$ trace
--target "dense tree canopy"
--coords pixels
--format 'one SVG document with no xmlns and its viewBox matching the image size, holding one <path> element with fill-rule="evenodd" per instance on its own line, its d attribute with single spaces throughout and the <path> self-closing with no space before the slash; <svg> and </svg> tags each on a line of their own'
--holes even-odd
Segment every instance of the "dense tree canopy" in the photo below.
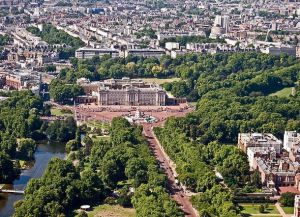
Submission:
<svg viewBox="0 0 300 217">
<path fill-rule="evenodd" d="M 295 195 L 295 193 L 287 192 L 282 194 L 281 195 L 280 199 L 279 201 L 283 207 L 284 206 L 292 207 L 294 206 L 295 198 L 296 193 Z"/>
<path fill-rule="evenodd" d="M 47 169 L 41 179 L 31 179 L 27 187 L 25 197 L 16 209 L 14 216 L 29 216 L 33 215 L 42 216 L 51 216 L 55 217 L 68 211 L 68 209 L 73 207 L 82 203 L 89 203 L 95 200 L 102 199 L 104 191 L 102 182 L 96 174 L 89 170 L 85 170 L 80 174 L 72 164 L 71 162 L 59 159 L 52 159 L 49 164 Z"/>
<path fill-rule="evenodd" d="M 29 138 L 25 138 L 27 139 L 21 139 L 18 141 L 17 150 L 17 155 L 19 159 L 28 160 L 33 159 L 34 157 L 34 153 L 36 149 L 36 143 L 33 139 Z"/>
<path fill-rule="evenodd" d="M 0 47 L 8 44 L 13 41 L 12 40 L 12 39 L 9 35 L 5 34 L 6 35 L 0 35 Z"/>
<path fill-rule="evenodd" d="M 251 93 L 253 96 L 260 95 L 265 95 L 285 87 L 293 85 L 295 71 L 299 68 L 294 57 L 283 55 L 278 57 L 255 52 L 247 52 L 245 53 L 220 53 L 211 55 L 197 54 L 187 54 L 173 59 L 169 56 L 164 56 L 158 59 L 153 57 L 149 58 L 133 56 L 130 55 L 126 58 L 110 58 L 109 56 L 97 57 L 87 60 L 72 59 L 73 69 L 65 69 L 60 72 L 59 78 L 68 83 L 75 83 L 76 79 L 85 77 L 91 80 L 96 80 L 110 78 L 114 78 L 129 77 L 133 78 L 140 77 L 155 77 L 159 78 L 172 77 L 178 77 L 183 80 L 167 84 L 166 88 L 176 97 L 187 97 L 189 101 L 196 101 L 206 93 L 211 90 L 236 86 L 233 90 L 234 92 L 239 91 L 238 94 L 244 96 Z M 291 79 L 283 78 L 283 74 L 290 74 Z M 243 87 L 240 83 L 243 82 Z M 258 81 L 261 84 L 257 85 Z"/>
<path fill-rule="evenodd" d="M 238 133 L 254 131 L 259 132 L 270 132 L 281 138 L 285 130 L 300 130 L 298 118 L 300 114 L 299 108 L 300 104 L 297 83 L 300 77 L 300 63 L 292 57 L 283 55 L 278 57 L 250 52 L 242 54 L 191 55 L 183 57 L 193 59 L 189 62 L 182 62 L 177 68 L 177 72 L 184 80 L 165 85 L 166 89 L 170 90 L 178 96 L 188 96 L 189 92 L 195 92 L 198 99 L 196 111 L 183 118 L 169 118 L 163 128 L 156 128 L 155 133 L 169 155 L 176 162 L 176 169 L 179 175 L 178 179 L 189 188 L 197 192 L 202 191 L 203 193 L 193 197 L 193 203 L 203 216 L 235 216 L 240 214 L 233 202 L 234 192 L 238 191 L 245 192 L 254 191 L 261 186 L 259 174 L 255 172 L 250 174 L 247 156 L 235 146 L 227 144 L 236 144 Z M 296 94 L 282 97 L 273 96 L 272 94 L 284 88 L 296 86 Z M 221 172 L 225 185 L 229 187 L 230 191 L 220 185 L 213 171 Z"/>
<path fill-rule="evenodd" d="M 34 95 L 29 91 L 22 91 L 18 92 L 13 92 L 8 94 L 8 99 L 0 103 L 0 132 L 1 168 L 0 183 L 10 183 L 19 171 L 17 163 L 15 164 L 11 161 L 21 159 L 25 160 L 32 159 L 36 147 L 35 143 L 32 139 L 28 139 L 34 134 L 34 132 L 40 128 L 41 124 L 38 111 L 42 109 L 42 102 L 40 98 Z"/>
<path fill-rule="evenodd" d="M 46 128 L 45 132 L 47 136 L 50 140 L 65 142 L 67 142 L 72 139 L 75 139 L 77 127 L 76 122 L 73 117 L 67 117 L 66 120 L 55 120 L 55 121 L 50 123 Z"/>
<path fill-rule="evenodd" d="M 118 200 L 112 199 L 114 203 L 116 202 L 125 207 L 132 206 L 137 210 L 137 216 L 161 216 L 170 217 L 183 216 L 175 201 L 171 200 L 165 188 L 166 182 L 166 177 L 158 168 L 156 161 L 149 148 L 144 137 L 142 135 L 142 128 L 130 125 L 126 119 L 120 118 L 114 118 L 111 124 L 111 141 L 94 141 L 89 138 L 84 139 L 84 146 L 76 146 L 81 142 L 76 139 L 68 142 L 68 146 L 73 155 L 79 162 L 75 167 L 69 160 L 52 159 L 42 178 L 38 179 L 32 179 L 27 186 L 24 200 L 17 204 L 15 216 L 27 216 L 37 213 L 43 216 L 57 216 L 66 213 L 82 204 L 98 204 L 106 197 L 111 199 L 112 191 L 118 192 Z M 88 143 L 92 147 L 90 152 L 83 151 Z M 129 187 L 136 188 L 135 193 L 129 192 Z M 73 128 L 71 123 L 67 124 L 69 132 Z"/>
<path fill-rule="evenodd" d="M 54 101 L 62 103 L 65 103 L 72 100 L 77 96 L 84 93 L 83 92 L 82 88 L 78 85 L 74 84 L 67 84 L 64 82 L 58 79 L 55 79 L 51 81 L 50 86 L 50 93 L 51 99 L 52 97 Z"/>
</svg>

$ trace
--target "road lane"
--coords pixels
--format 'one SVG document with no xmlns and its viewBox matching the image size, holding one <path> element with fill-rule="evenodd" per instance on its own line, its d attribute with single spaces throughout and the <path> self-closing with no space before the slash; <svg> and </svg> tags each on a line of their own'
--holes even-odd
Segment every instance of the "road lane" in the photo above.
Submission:
<svg viewBox="0 0 300 217">
<path fill-rule="evenodd" d="M 176 178 L 172 171 L 170 164 L 168 160 L 168 156 L 165 155 L 161 149 L 154 135 L 154 133 L 151 125 L 149 124 L 143 124 L 144 129 L 144 133 L 155 156 L 167 176 L 168 180 L 168 187 L 170 191 L 172 198 L 179 204 L 181 208 L 184 212 L 186 217 L 198 217 L 198 213 L 197 212 L 193 207 L 189 199 L 182 189 L 175 183 Z"/>
</svg>

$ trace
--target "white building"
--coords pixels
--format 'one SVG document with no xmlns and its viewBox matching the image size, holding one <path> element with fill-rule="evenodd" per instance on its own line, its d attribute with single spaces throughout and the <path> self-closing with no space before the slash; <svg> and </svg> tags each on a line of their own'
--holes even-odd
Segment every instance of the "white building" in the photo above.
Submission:
<svg viewBox="0 0 300 217">
<path fill-rule="evenodd" d="M 294 46 L 286 46 L 288 45 L 284 46 L 282 45 L 280 46 L 272 46 L 268 47 L 265 49 L 261 49 L 262 54 L 263 53 L 272 54 L 270 55 L 280 56 L 281 54 L 285 54 L 289 55 L 296 56 L 296 47 Z"/>
<path fill-rule="evenodd" d="M 290 152 L 292 147 L 298 144 L 300 144 L 300 133 L 298 133 L 295 131 L 285 131 L 284 135 L 283 148 L 289 152 Z"/>
<path fill-rule="evenodd" d="M 255 166 L 255 162 L 254 164 L 255 157 L 260 157 L 266 155 L 267 155 L 271 158 L 269 159 L 275 159 L 276 157 L 276 152 L 274 147 L 249 147 L 247 150 L 247 155 L 249 163 L 250 169 L 256 169 Z"/>
<path fill-rule="evenodd" d="M 157 49 L 127 49 L 129 50 L 125 50 L 123 55 L 123 52 L 120 53 L 121 58 L 122 57 L 127 57 L 129 55 L 137 56 L 148 57 L 156 57 L 158 58 L 166 54 L 165 50 Z"/>
<path fill-rule="evenodd" d="M 239 133 L 238 138 L 238 144 L 239 148 L 243 150 L 246 154 L 250 146 L 251 147 L 273 147 L 278 155 L 279 153 L 280 155 L 282 146 L 282 141 L 276 138 L 273 134 L 267 133 Z"/>
<path fill-rule="evenodd" d="M 166 49 L 170 51 L 176 49 L 174 50 L 178 50 L 180 46 L 179 43 L 175 42 L 166 42 L 165 47 Z"/>
<path fill-rule="evenodd" d="M 119 56 L 119 51 L 115 49 L 106 48 L 108 49 L 102 48 L 103 49 L 93 48 L 83 47 L 76 50 L 75 55 L 76 58 L 83 59 L 89 59 L 94 57 L 95 56 L 100 56 L 100 57 L 104 55 L 109 55 L 114 58 Z"/>
<path fill-rule="evenodd" d="M 225 15 L 224 16 L 218 15 L 217 15 L 214 22 L 214 26 L 216 27 L 218 26 L 224 28 L 226 33 L 228 32 L 229 28 L 229 23 L 230 21 L 229 16 Z"/>
<path fill-rule="evenodd" d="M 294 209 L 294 213 L 293 217 L 300 217 L 300 195 L 295 195 Z"/>
</svg>

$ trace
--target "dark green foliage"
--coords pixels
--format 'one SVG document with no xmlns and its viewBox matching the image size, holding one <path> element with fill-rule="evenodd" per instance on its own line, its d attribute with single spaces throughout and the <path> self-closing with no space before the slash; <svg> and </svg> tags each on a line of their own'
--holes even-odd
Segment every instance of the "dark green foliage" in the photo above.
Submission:
<svg viewBox="0 0 300 217">
<path fill-rule="evenodd" d="M 169 199 L 169 195 L 165 193 L 164 189 L 162 187 L 148 188 L 150 187 L 144 184 L 143 184 L 138 188 L 137 188 L 134 195 L 132 199 L 133 204 L 136 210 L 137 214 L 138 217 L 148 216 L 167 217 L 174 217 L 185 216 L 179 210 L 175 201 Z"/>
<path fill-rule="evenodd" d="M 151 27 L 147 27 L 145 28 L 144 28 L 141 30 L 135 33 L 135 36 L 136 34 L 137 38 L 140 38 L 146 36 L 150 37 L 152 39 L 156 39 L 157 37 L 155 32 Z"/>
<path fill-rule="evenodd" d="M 130 201 L 131 196 L 126 189 L 121 189 L 117 203 L 123 206 L 131 206 L 131 201 L 134 206 L 137 211 L 137 216 L 157 216 L 153 213 L 159 213 L 159 216 L 182 216 L 175 202 L 171 200 L 165 190 L 166 178 L 159 170 L 155 159 L 152 155 L 146 143 L 145 139 L 142 135 L 142 128 L 135 126 L 131 126 L 127 120 L 122 118 L 114 118 L 111 124 L 111 144 L 104 142 L 95 143 L 92 148 L 90 158 L 93 167 L 100 169 L 100 176 L 106 186 L 112 189 L 117 188 L 118 184 L 127 180 L 131 182 L 134 188 L 146 188 L 149 190 L 138 193 L 135 192 L 132 200 Z M 151 193 L 150 189 L 158 189 Z M 144 215 L 146 211 L 149 215 Z"/>
<path fill-rule="evenodd" d="M 198 210 L 202 213 L 202 216 L 207 216 L 203 213 L 208 214 L 208 216 L 217 216 L 232 217 L 236 217 L 240 216 L 238 208 L 233 204 L 232 199 L 232 194 L 225 189 L 222 189 L 222 187 L 218 185 L 215 185 L 214 187 L 209 190 L 208 190 L 201 194 L 192 197 L 192 201 L 195 205 Z"/>
<path fill-rule="evenodd" d="M 34 158 L 34 153 L 36 149 L 36 142 L 32 139 L 22 139 L 20 140 L 19 140 L 17 148 L 18 152 L 17 153 L 18 158 L 24 160 L 30 160 Z"/>
<path fill-rule="evenodd" d="M 21 159 L 25 160 L 32 159 L 36 147 L 34 141 L 30 139 L 24 139 L 32 136 L 34 132 L 40 128 L 41 124 L 39 117 L 39 112 L 42 108 L 42 102 L 40 98 L 34 95 L 29 91 L 21 91 L 17 92 L 12 92 L 7 95 L 9 98 L 1 102 L 0 107 L 0 149 L 2 153 L 1 157 L 2 159 L 2 163 L 5 162 L 2 166 L 0 178 L 0 182 L 10 183 L 19 171 L 17 167 L 18 167 L 18 162 L 14 165 L 11 160 L 16 159 L 16 160 Z M 20 138 L 19 143 L 17 143 L 17 138 Z"/>
<path fill-rule="evenodd" d="M 12 43 L 12 38 L 10 36 L 6 35 L 0 35 L 0 46 L 3 46 L 9 44 L 11 41 Z"/>
<path fill-rule="evenodd" d="M 111 137 L 113 142 L 102 141 L 98 142 L 93 142 L 87 135 L 83 141 L 84 145 L 90 144 L 92 149 L 90 155 L 85 152 L 84 149 L 76 145 L 80 144 L 80 140 L 76 139 L 69 141 L 66 148 L 73 151 L 73 158 L 79 161 L 76 167 L 69 161 L 58 159 L 51 160 L 42 178 L 38 179 L 32 179 L 27 186 L 24 200 L 16 205 L 15 217 L 32 215 L 45 216 L 59 216 L 65 214 L 83 204 L 98 204 L 102 202 L 104 198 L 108 198 L 103 202 L 117 203 L 125 207 L 131 207 L 133 204 L 136 209 L 138 217 L 143 216 L 145 212 L 149 213 L 149 217 L 158 215 L 150 214 L 153 211 L 161 216 L 172 217 L 183 216 L 175 201 L 171 200 L 165 189 L 166 181 L 165 175 L 160 171 L 154 158 L 143 136 L 141 127 L 131 126 L 128 121 L 122 118 L 114 118 L 111 125 Z M 68 119 L 64 122 L 60 122 L 60 126 L 56 126 L 57 122 L 50 123 L 48 129 L 51 128 L 51 133 L 56 128 L 61 128 L 64 124 L 66 129 L 75 133 L 76 129 L 72 119 Z M 148 189 L 147 192 L 141 191 L 137 194 L 130 192 L 129 187 L 140 188 L 141 185 Z M 109 198 L 113 190 L 117 190 L 119 196 L 117 199 Z M 154 206 L 155 210 L 151 210 Z M 122 138 L 127 133 L 126 137 Z"/>
<path fill-rule="evenodd" d="M 45 132 L 47 136 L 50 140 L 57 141 L 66 142 L 75 138 L 77 127 L 76 123 L 73 117 L 67 117 L 66 120 L 55 120 L 55 121 L 50 123 L 49 125 L 45 127 Z M 76 143 L 78 144 L 77 140 Z"/>
<path fill-rule="evenodd" d="M 66 143 L 66 147 L 65 148 L 67 153 L 70 153 L 71 151 L 75 151 L 79 150 L 80 146 L 76 140 L 71 140 Z"/>
<path fill-rule="evenodd" d="M 45 173 L 41 179 L 32 179 L 27 186 L 25 197 L 21 205 L 16 208 L 15 216 L 17 217 L 33 215 L 42 216 L 51 216 L 55 217 L 67 211 L 73 207 L 82 204 L 90 203 L 96 200 L 101 200 L 103 197 L 103 185 L 96 173 L 90 170 L 84 170 L 80 175 L 71 162 L 58 159 L 51 160 Z"/>
<path fill-rule="evenodd" d="M 50 93 L 51 99 L 52 97 L 54 101 L 62 103 L 65 103 L 72 100 L 73 99 L 77 96 L 83 94 L 83 90 L 82 89 L 79 85 L 73 84 L 67 84 L 62 81 L 58 79 L 55 79 L 51 81 L 50 86 Z"/>
<path fill-rule="evenodd" d="M 55 72 L 56 70 L 56 66 L 54 65 L 47 65 L 44 70 L 46 72 Z"/>
<path fill-rule="evenodd" d="M 300 126 L 298 122 L 300 101 L 298 94 L 294 97 L 274 97 L 268 95 L 286 87 L 294 86 L 300 77 L 300 65 L 294 58 L 283 55 L 279 57 L 253 53 L 245 53 L 243 54 L 218 54 L 211 56 L 186 55 L 184 59 L 191 58 L 189 63 L 181 63 L 177 68 L 177 72 L 185 79 L 186 85 L 181 81 L 165 85 L 167 89 L 181 96 L 186 95 L 188 91 L 197 90 L 198 103 L 196 111 L 183 118 L 169 118 L 165 124 L 164 128 L 156 128 L 155 132 L 168 154 L 175 161 L 179 180 L 189 188 L 196 191 L 202 191 L 203 193 L 193 197 L 193 202 L 203 216 L 239 216 L 239 211 L 233 203 L 233 192 L 238 191 L 245 192 L 252 192 L 261 187 L 260 175 L 256 172 L 250 174 L 247 156 L 235 146 L 226 144 L 236 144 L 238 133 L 254 131 L 261 132 L 270 132 L 281 138 L 285 129 L 298 130 Z M 212 171 L 214 169 L 222 174 L 225 183 L 232 191 L 232 193 L 216 184 L 216 178 Z"/>
<path fill-rule="evenodd" d="M 3 183 L 10 183 L 15 177 L 14 165 L 13 164 L 8 155 L 1 151 L 0 154 L 0 182 Z"/>
<path fill-rule="evenodd" d="M 264 205 L 260 205 L 259 207 L 259 211 L 260 213 L 264 213 L 265 212 L 265 208 Z"/>
<path fill-rule="evenodd" d="M 230 87 L 234 87 L 231 92 L 235 93 L 239 96 L 252 95 L 250 96 L 263 95 L 267 95 L 288 86 L 292 86 L 299 66 L 295 65 L 296 61 L 295 57 L 283 55 L 279 57 L 253 52 L 245 53 L 226 53 L 210 55 L 196 54 L 187 54 L 172 60 L 169 56 L 164 56 L 160 59 L 139 57 L 129 55 L 126 59 L 122 58 L 110 58 L 109 56 L 97 57 L 87 60 L 80 60 L 72 59 L 73 69 L 62 70 L 60 74 L 60 79 L 70 83 L 75 83 L 76 79 L 85 77 L 91 80 L 96 80 L 110 78 L 120 78 L 125 76 L 133 78 L 138 77 L 156 77 L 160 78 L 169 77 L 177 77 L 182 78 L 182 81 L 177 81 L 165 86 L 175 97 L 187 97 L 189 101 L 195 101 L 207 93 L 207 92 Z"/>
<path fill-rule="evenodd" d="M 291 192 L 288 192 L 281 194 L 281 196 L 279 200 L 279 201 L 283 207 L 284 206 L 293 207 L 294 205 L 295 196 L 296 194 Z"/>
</svg>

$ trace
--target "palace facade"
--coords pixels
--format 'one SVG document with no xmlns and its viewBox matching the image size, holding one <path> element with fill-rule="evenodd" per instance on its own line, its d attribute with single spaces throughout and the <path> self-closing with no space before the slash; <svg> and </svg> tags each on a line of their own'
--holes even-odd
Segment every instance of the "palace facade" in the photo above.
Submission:
<svg viewBox="0 0 300 217">
<path fill-rule="evenodd" d="M 81 96 L 77 98 L 77 102 L 82 103 L 96 103 L 99 105 L 115 105 L 138 106 L 165 106 L 168 102 L 168 97 L 166 91 L 162 87 L 157 84 L 153 83 L 147 83 L 140 79 L 135 79 L 124 78 L 120 79 L 110 79 L 98 82 L 91 82 L 86 79 L 80 79 L 76 82 L 82 86 L 86 96 Z"/>
</svg>

